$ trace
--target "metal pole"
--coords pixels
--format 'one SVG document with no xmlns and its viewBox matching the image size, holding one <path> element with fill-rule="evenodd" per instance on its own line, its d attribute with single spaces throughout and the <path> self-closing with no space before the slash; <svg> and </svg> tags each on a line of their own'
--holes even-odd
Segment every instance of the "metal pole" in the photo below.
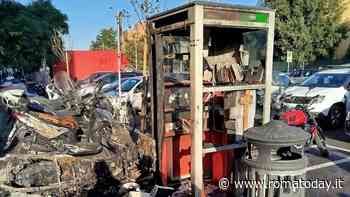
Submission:
<svg viewBox="0 0 350 197">
<path fill-rule="evenodd" d="M 145 32 L 146 30 L 146 33 L 143 39 L 144 43 L 143 52 L 143 74 L 145 77 L 147 72 L 147 68 L 148 58 L 147 60 L 148 54 L 148 41 L 147 39 L 148 35 L 147 31 L 148 31 L 146 28 Z M 147 28 L 149 27 L 145 27 Z"/>
<path fill-rule="evenodd" d="M 70 75 L 70 71 L 69 58 L 68 51 L 66 51 L 65 54 L 66 68 L 66 70 L 69 77 Z"/>
<path fill-rule="evenodd" d="M 137 41 L 135 38 L 135 60 L 136 72 L 138 69 L 138 50 Z"/>
<path fill-rule="evenodd" d="M 121 97 L 121 38 L 121 28 L 122 12 L 118 12 L 116 16 L 117 26 L 117 57 L 118 75 L 118 97 Z"/>
</svg>

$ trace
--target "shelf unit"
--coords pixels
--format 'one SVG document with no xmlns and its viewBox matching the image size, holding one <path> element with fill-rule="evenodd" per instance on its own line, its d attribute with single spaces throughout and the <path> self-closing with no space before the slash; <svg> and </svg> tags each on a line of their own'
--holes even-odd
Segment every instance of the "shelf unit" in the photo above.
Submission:
<svg viewBox="0 0 350 197">
<path fill-rule="evenodd" d="M 234 91 L 251 90 L 261 90 L 265 89 L 265 84 L 258 84 L 254 85 L 237 85 L 219 86 L 214 86 L 210 87 L 206 86 L 203 87 L 203 92 L 225 92 Z"/>
<path fill-rule="evenodd" d="M 218 146 L 205 146 L 204 144 L 203 150 L 203 154 L 207 154 L 223 151 L 231 150 L 235 149 L 244 148 L 246 147 L 246 143 L 242 142 L 238 143 L 235 143 L 226 145 Z"/>
<path fill-rule="evenodd" d="M 164 130 L 164 99 L 164 78 L 162 66 L 164 56 L 162 49 L 162 36 L 167 35 L 181 31 L 189 31 L 190 45 L 190 59 L 189 63 L 191 96 L 191 115 L 190 120 L 192 121 L 191 134 L 191 179 L 193 187 L 193 196 L 203 196 L 203 155 L 245 147 L 245 143 L 237 143 L 218 146 L 205 147 L 203 144 L 203 93 L 212 92 L 226 92 L 252 90 L 265 90 L 264 98 L 263 123 L 269 122 L 270 116 L 271 89 L 272 75 L 273 48 L 275 15 L 274 11 L 266 8 L 251 7 L 209 2 L 195 1 L 187 4 L 153 16 L 148 19 L 148 27 L 150 30 L 149 43 L 152 43 L 150 58 L 150 76 L 152 97 L 151 101 L 152 109 L 152 124 L 153 134 L 157 140 L 158 152 L 161 174 L 166 174 L 167 169 L 161 164 L 165 159 L 161 157 L 165 154 L 161 152 L 164 145 L 163 141 L 168 140 L 163 138 Z M 207 86 L 203 84 L 203 59 L 204 29 L 209 27 L 234 29 L 247 31 L 262 30 L 266 32 L 266 51 L 264 84 Z"/>
</svg>

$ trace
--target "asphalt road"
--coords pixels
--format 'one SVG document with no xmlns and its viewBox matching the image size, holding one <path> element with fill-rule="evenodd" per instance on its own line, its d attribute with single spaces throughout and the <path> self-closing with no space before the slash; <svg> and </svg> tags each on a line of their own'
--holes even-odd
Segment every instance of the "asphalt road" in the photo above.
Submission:
<svg viewBox="0 0 350 197">
<path fill-rule="evenodd" d="M 327 144 L 330 151 L 330 155 L 329 158 L 324 158 L 320 156 L 317 148 L 313 147 L 306 150 L 306 154 L 308 158 L 309 162 L 307 176 L 307 180 L 327 180 L 332 185 L 327 189 L 320 188 L 314 189 L 306 189 L 306 196 L 311 197 L 334 197 L 350 197 L 350 137 L 344 134 L 343 129 L 332 131 L 326 131 L 325 133 L 327 137 Z"/>
</svg>

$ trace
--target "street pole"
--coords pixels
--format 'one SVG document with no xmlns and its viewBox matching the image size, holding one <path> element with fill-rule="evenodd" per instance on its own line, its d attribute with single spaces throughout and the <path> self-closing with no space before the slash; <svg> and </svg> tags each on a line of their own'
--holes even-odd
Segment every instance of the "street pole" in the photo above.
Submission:
<svg viewBox="0 0 350 197">
<path fill-rule="evenodd" d="M 145 30 L 143 37 L 144 46 L 143 47 L 143 76 L 146 76 L 147 72 L 148 56 L 149 55 L 148 52 L 149 48 L 148 47 L 148 43 L 149 39 L 148 41 L 149 32 L 148 25 L 147 21 L 143 24 L 144 28 L 144 32 Z"/>
<path fill-rule="evenodd" d="M 138 69 L 138 49 L 137 42 L 135 39 L 135 60 L 136 72 Z"/>
<path fill-rule="evenodd" d="M 143 74 L 145 77 L 147 72 L 147 68 L 148 58 L 147 60 L 148 54 L 148 42 L 147 38 L 148 34 L 146 32 L 146 34 L 143 39 L 144 44 L 143 49 Z M 147 32 L 147 30 L 145 31 Z"/>
<path fill-rule="evenodd" d="M 122 19 L 123 15 L 122 12 L 118 11 L 116 16 L 117 26 L 117 56 L 118 74 L 118 97 L 121 97 L 121 43 L 122 25 Z"/>
<path fill-rule="evenodd" d="M 69 55 L 67 49 L 65 52 L 65 58 L 66 66 L 66 70 L 69 77 L 70 75 L 70 70 L 69 59 Z"/>
<path fill-rule="evenodd" d="M 292 63 L 293 59 L 293 52 L 291 51 L 287 51 L 287 63 L 288 65 L 287 70 L 288 74 L 290 71 L 290 63 Z"/>
</svg>

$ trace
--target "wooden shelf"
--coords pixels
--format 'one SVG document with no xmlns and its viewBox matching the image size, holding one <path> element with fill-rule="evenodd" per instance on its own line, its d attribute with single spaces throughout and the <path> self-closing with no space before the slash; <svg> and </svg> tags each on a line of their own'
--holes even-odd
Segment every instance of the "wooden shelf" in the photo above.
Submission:
<svg viewBox="0 0 350 197">
<path fill-rule="evenodd" d="M 241 148 L 242 148 L 246 147 L 246 143 L 240 142 L 238 143 L 230 144 L 226 145 L 216 146 L 203 146 L 203 154 L 207 154 L 212 153 L 223 151 L 236 149 Z"/>
<path fill-rule="evenodd" d="M 164 109 L 164 113 L 179 112 L 184 112 L 189 111 L 192 109 L 189 107 L 179 107 L 177 108 L 166 108 Z"/>
<path fill-rule="evenodd" d="M 205 85 L 203 88 L 203 92 L 220 92 L 231 91 L 248 90 L 256 90 L 263 89 L 265 88 L 265 84 L 258 84 L 254 85 L 238 85 L 220 86 L 206 87 Z"/>
<path fill-rule="evenodd" d="M 180 87 L 184 88 L 189 87 L 190 87 L 191 83 L 189 80 L 182 80 L 184 81 L 173 82 L 169 82 L 165 81 L 164 84 L 165 88 Z"/>
<path fill-rule="evenodd" d="M 177 55 L 178 56 L 189 55 L 191 54 L 188 52 L 185 52 L 181 53 L 174 53 L 164 54 L 164 59 L 175 59 Z"/>
</svg>

